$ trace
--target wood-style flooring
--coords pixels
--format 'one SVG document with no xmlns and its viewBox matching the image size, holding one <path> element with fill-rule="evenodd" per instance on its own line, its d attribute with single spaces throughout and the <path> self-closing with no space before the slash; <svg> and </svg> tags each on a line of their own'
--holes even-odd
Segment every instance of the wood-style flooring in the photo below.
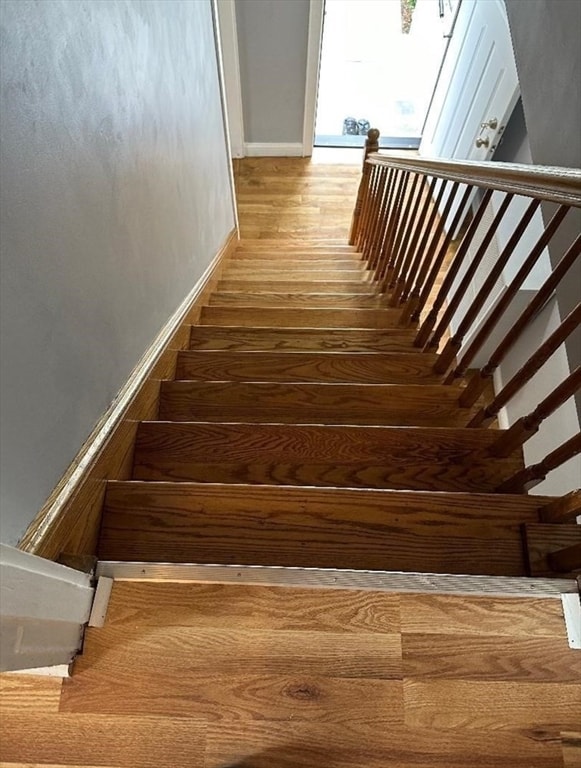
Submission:
<svg viewBox="0 0 581 768">
<path fill-rule="evenodd" d="M 1 764 L 6 767 L 213 768 L 570 768 L 581 765 L 581 653 L 568 649 L 559 600 L 474 598 L 332 590 L 208 585 L 174 582 L 116 582 L 104 629 L 89 629 L 72 678 L 64 681 L 0 676 Z"/>
</svg>

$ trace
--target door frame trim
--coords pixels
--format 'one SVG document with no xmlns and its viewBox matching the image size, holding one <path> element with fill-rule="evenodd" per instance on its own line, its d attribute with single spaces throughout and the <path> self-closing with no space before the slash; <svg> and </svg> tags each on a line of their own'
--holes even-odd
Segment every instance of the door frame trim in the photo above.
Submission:
<svg viewBox="0 0 581 768">
<path fill-rule="evenodd" d="M 242 94 L 235 0 L 214 0 L 216 13 L 218 32 L 218 40 L 222 64 L 223 86 L 227 127 L 232 158 L 240 158 L 245 157 L 244 128 Z"/>
<path fill-rule="evenodd" d="M 313 151 L 319 78 L 322 43 L 324 12 L 325 0 L 310 0 L 309 15 L 305 88 L 302 153 L 304 157 L 310 157 Z"/>
<path fill-rule="evenodd" d="M 111 561 L 99 561 L 97 568 L 97 575 L 119 580 L 160 580 L 284 587 L 346 589 L 388 592 L 450 594 L 480 596 L 553 598 L 560 598 L 562 594 L 578 594 L 577 581 L 573 579 L 517 577 L 423 573 L 387 571 L 370 571 L 346 569 L 327 569 L 273 566 Z"/>
</svg>

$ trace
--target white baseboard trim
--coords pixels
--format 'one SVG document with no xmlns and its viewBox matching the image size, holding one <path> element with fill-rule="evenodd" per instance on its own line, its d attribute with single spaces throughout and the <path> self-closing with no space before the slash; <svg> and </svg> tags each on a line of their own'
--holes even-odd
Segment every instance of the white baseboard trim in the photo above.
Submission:
<svg viewBox="0 0 581 768">
<path fill-rule="evenodd" d="M 561 597 L 567 633 L 569 647 L 573 649 L 581 650 L 581 602 L 579 594 L 562 594 Z"/>
<path fill-rule="evenodd" d="M 303 157 L 303 145 L 300 141 L 295 143 L 245 143 L 244 147 L 246 156 L 278 156 Z"/>
<path fill-rule="evenodd" d="M 7 671 L 2 674 L 42 676 L 52 677 L 67 678 L 71 676 L 70 671 L 72 665 L 66 664 L 61 664 L 49 666 Z"/>
</svg>

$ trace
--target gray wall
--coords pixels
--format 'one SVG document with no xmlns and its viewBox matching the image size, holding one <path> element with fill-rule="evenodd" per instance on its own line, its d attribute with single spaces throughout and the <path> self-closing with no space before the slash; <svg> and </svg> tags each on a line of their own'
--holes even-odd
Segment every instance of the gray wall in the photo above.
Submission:
<svg viewBox="0 0 581 768">
<path fill-rule="evenodd" d="M 581 46 L 578 41 L 581 28 L 581 3 L 577 0 L 506 0 L 506 4 L 522 96 L 522 102 L 533 164 L 581 168 Z M 576 270 L 572 271 L 558 292 L 559 309 L 563 318 L 581 298 L 581 261 L 578 261 Z M 570 212 L 551 252 L 553 262 L 581 228 L 581 211 Z M 567 343 L 567 351 L 571 368 L 581 363 L 581 328 Z M 553 211 L 547 206 L 543 211 L 546 222 Z M 581 415 L 581 394 L 577 400 L 578 411 Z"/>
<path fill-rule="evenodd" d="M 246 143 L 302 143 L 305 93 L 309 11 L 309 0 L 236 0 L 236 9 L 245 138 Z"/>
<path fill-rule="evenodd" d="M 186 296 L 234 226 L 210 0 L 4 0 L 1 10 L 2 79 L 1 230 L 2 284 L 1 304 L 2 362 L 0 387 L 2 422 L 0 539 L 11 544 L 19 538 L 159 330 Z"/>
</svg>

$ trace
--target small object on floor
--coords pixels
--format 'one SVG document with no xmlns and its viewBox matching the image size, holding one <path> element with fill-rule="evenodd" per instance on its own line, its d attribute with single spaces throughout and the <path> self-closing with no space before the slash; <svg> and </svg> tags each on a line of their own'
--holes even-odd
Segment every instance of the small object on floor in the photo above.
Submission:
<svg viewBox="0 0 581 768">
<path fill-rule="evenodd" d="M 343 122 L 343 135 L 359 135 L 358 121 L 353 117 L 346 117 Z"/>
<path fill-rule="evenodd" d="M 357 121 L 358 131 L 359 135 L 367 135 L 367 133 L 370 129 L 370 123 L 368 120 L 364 119 L 360 119 Z"/>
</svg>

